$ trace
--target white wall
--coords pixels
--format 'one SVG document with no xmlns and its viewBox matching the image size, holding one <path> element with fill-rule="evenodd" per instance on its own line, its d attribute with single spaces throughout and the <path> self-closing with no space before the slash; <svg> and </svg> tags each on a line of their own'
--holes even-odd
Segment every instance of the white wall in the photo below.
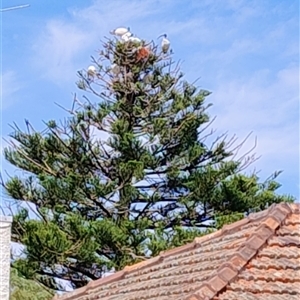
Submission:
<svg viewBox="0 0 300 300">
<path fill-rule="evenodd" d="M 1 216 L 0 214 L 0 299 L 3 300 L 9 300 L 10 288 L 10 251 L 11 233 L 11 229 L 12 217 L 8 216 Z"/>
</svg>

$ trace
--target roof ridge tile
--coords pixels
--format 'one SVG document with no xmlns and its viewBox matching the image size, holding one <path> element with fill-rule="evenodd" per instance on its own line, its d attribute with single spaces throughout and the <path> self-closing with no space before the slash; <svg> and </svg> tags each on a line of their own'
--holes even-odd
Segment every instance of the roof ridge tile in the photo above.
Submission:
<svg viewBox="0 0 300 300">
<path fill-rule="evenodd" d="M 263 218 L 265 218 L 268 214 L 269 216 L 270 210 L 271 212 L 274 208 L 274 207 L 272 204 L 270 207 L 265 210 L 264 210 L 257 212 L 250 213 L 247 218 L 251 221 L 258 221 Z"/>
<path fill-rule="evenodd" d="M 258 227 L 230 258 L 228 262 L 221 264 L 217 270 L 213 273 L 209 279 L 202 283 L 198 290 L 186 298 L 186 300 L 210 300 L 225 289 L 226 286 L 235 279 L 243 268 L 258 252 L 262 248 L 267 245 L 268 241 L 276 232 L 276 231 L 288 216 L 293 211 L 289 205 L 284 203 L 272 205 L 265 211 L 249 215 L 248 218 L 249 222 L 265 218 L 265 219 Z M 225 227 L 224 232 L 230 231 L 239 228 L 241 225 L 229 226 Z M 240 224 L 247 224 L 247 222 L 240 222 Z"/>
</svg>

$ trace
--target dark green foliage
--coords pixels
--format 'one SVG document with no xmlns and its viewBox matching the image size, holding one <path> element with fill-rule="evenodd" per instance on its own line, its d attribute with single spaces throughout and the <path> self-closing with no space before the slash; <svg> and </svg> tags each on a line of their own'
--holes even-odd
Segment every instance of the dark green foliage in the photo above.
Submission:
<svg viewBox="0 0 300 300">
<path fill-rule="evenodd" d="M 44 286 L 40 284 L 35 281 L 28 279 L 27 279 L 20 275 L 16 269 L 12 268 L 11 270 L 10 277 L 10 300 L 49 300 L 53 298 L 54 294 L 53 290 L 48 289 Z"/>
<path fill-rule="evenodd" d="M 5 158 L 13 165 L 27 172 L 23 177 L 12 177 L 2 183 L 8 195 L 17 201 L 27 201 L 35 205 L 38 218 L 31 221 L 25 208 L 14 217 L 13 230 L 13 240 L 26 246 L 26 259 L 18 260 L 13 264 L 23 276 L 37 280 L 50 288 L 63 289 L 54 279 L 65 279 L 71 281 L 74 287 L 80 287 L 111 269 L 118 270 L 129 264 L 142 260 L 163 250 L 184 244 L 196 237 L 205 234 L 243 217 L 244 213 L 263 209 L 273 202 L 292 201 L 290 197 L 276 195 L 275 191 L 279 186 L 275 181 L 277 174 L 262 184 L 256 176 L 247 176 L 240 173 L 253 161 L 246 156 L 235 160 L 236 148 L 222 136 L 209 143 L 214 133 L 207 132 L 210 122 L 205 99 L 210 93 L 184 81 L 178 67 L 154 45 L 124 43 L 112 40 L 103 46 L 99 59 L 94 62 L 99 70 L 98 74 L 87 74 L 83 71 L 79 72 L 78 88 L 97 96 L 96 103 L 85 97 L 82 103 L 76 97 L 68 119 L 60 124 L 53 120 L 46 123 L 46 130 L 42 133 L 34 131 L 29 123 L 25 132 L 17 127 L 11 135 L 11 146 L 4 151 Z M 110 68 L 110 64 L 116 64 L 118 69 Z"/>
</svg>

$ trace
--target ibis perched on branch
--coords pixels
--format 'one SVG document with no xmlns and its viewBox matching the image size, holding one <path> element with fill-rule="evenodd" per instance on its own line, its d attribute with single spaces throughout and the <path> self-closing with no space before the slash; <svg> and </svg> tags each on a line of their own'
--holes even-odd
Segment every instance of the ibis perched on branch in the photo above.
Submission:
<svg viewBox="0 0 300 300">
<path fill-rule="evenodd" d="M 167 34 L 162 34 L 164 35 L 158 36 L 160 37 L 158 38 L 163 37 L 161 44 L 162 50 L 163 53 L 167 53 L 170 47 L 170 42 L 167 38 Z"/>
<path fill-rule="evenodd" d="M 134 43 L 140 43 L 141 41 L 138 37 L 134 36 L 130 36 L 132 37 L 129 37 L 129 41 L 133 42 Z"/>
<path fill-rule="evenodd" d="M 124 42 L 131 42 L 135 43 L 139 42 L 138 43 L 142 41 L 137 37 L 132 35 L 134 34 L 130 33 L 132 32 L 129 32 L 125 33 L 123 36 L 122 34 L 121 40 Z"/>
<path fill-rule="evenodd" d="M 92 65 L 90 66 L 89 66 L 87 70 L 87 74 L 92 77 L 94 77 L 97 73 L 96 67 Z"/>
<path fill-rule="evenodd" d="M 121 27 L 115 29 L 109 32 L 113 35 L 115 35 L 121 37 L 125 34 L 129 32 L 130 32 L 130 28 L 128 27 L 129 28 Z"/>
<path fill-rule="evenodd" d="M 95 77 L 100 78 L 99 70 L 98 72 L 97 69 L 94 65 L 90 65 L 87 70 L 88 79 L 91 80 L 95 79 Z"/>
<path fill-rule="evenodd" d="M 121 40 L 125 42 L 128 42 L 130 38 L 132 35 L 132 33 L 128 31 L 129 32 L 127 32 L 121 36 Z"/>
</svg>

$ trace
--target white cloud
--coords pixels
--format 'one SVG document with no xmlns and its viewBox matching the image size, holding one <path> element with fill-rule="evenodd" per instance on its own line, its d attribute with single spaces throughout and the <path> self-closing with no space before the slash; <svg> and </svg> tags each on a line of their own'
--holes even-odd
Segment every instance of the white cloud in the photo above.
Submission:
<svg viewBox="0 0 300 300">
<path fill-rule="evenodd" d="M 203 59 L 207 61 L 209 60 L 215 62 L 221 63 L 222 67 L 229 65 L 233 63 L 233 61 L 250 53 L 257 53 L 262 47 L 262 43 L 255 39 L 239 37 L 232 41 L 231 45 L 228 46 L 224 45 L 220 46 L 214 50 L 209 51 L 206 55 L 203 55 Z M 200 57 L 199 53 L 198 54 Z"/>
<path fill-rule="evenodd" d="M 5 109 L 14 103 L 15 103 L 16 99 L 16 93 L 21 89 L 22 85 L 18 80 L 15 72 L 10 70 L 0 74 L 1 92 L 1 97 L 0 102 L 1 100 L 0 107 L 0 111 Z"/>
<path fill-rule="evenodd" d="M 297 119 L 295 114 L 298 105 L 299 81 L 298 68 L 294 67 L 288 67 L 277 72 L 274 82 L 268 76 L 269 72 L 256 72 L 247 81 L 236 78 L 232 78 L 229 80 L 222 80 L 218 85 L 212 97 L 214 103 L 218 106 L 219 118 L 224 120 L 228 125 L 226 114 L 231 113 L 235 114 L 234 122 L 241 123 L 248 127 L 252 126 L 253 129 L 269 126 L 280 126 L 289 124 Z"/>
<path fill-rule="evenodd" d="M 90 35 L 86 32 L 80 29 L 80 27 L 75 24 L 70 24 L 65 21 L 59 20 L 50 20 L 36 41 L 33 47 L 35 53 L 34 62 L 39 71 L 38 75 L 54 80 L 63 82 L 67 79 L 69 75 L 75 73 L 74 67 L 74 63 L 78 54 L 88 46 L 94 42 Z"/>
<path fill-rule="evenodd" d="M 295 164 L 299 159 L 299 122 L 298 118 L 299 106 L 298 98 L 299 92 L 299 68 L 291 66 L 281 70 L 276 75 L 275 80 L 270 83 L 268 76 L 269 72 L 258 72 L 246 81 L 242 81 L 236 78 L 228 81 L 220 82 L 210 99 L 214 104 L 213 112 L 218 116 L 214 125 L 219 131 L 227 131 L 240 137 L 246 136 L 249 132 L 253 131 L 254 135 L 258 137 L 258 144 L 254 152 L 263 157 L 256 163 L 269 171 L 279 168 L 291 168 L 290 171 L 296 174 L 296 168 Z M 253 142 L 252 138 L 245 146 L 249 148 Z"/>
<path fill-rule="evenodd" d="M 105 28 L 110 30 L 113 28 L 109 27 L 114 24 L 116 26 L 126 25 L 129 22 L 134 22 L 142 19 L 159 11 L 159 9 L 163 8 L 171 2 L 169 1 L 157 1 L 157 5 L 153 5 L 153 1 L 149 0 L 143 1 L 127 1 L 125 4 L 124 1 L 119 0 L 115 1 L 105 2 L 97 0 L 90 6 L 86 8 L 82 9 L 70 9 L 69 11 L 77 22 L 85 22 L 88 27 L 95 25 L 96 27 L 89 28 L 92 30 L 98 29 L 98 31 L 104 32 Z"/>
</svg>

